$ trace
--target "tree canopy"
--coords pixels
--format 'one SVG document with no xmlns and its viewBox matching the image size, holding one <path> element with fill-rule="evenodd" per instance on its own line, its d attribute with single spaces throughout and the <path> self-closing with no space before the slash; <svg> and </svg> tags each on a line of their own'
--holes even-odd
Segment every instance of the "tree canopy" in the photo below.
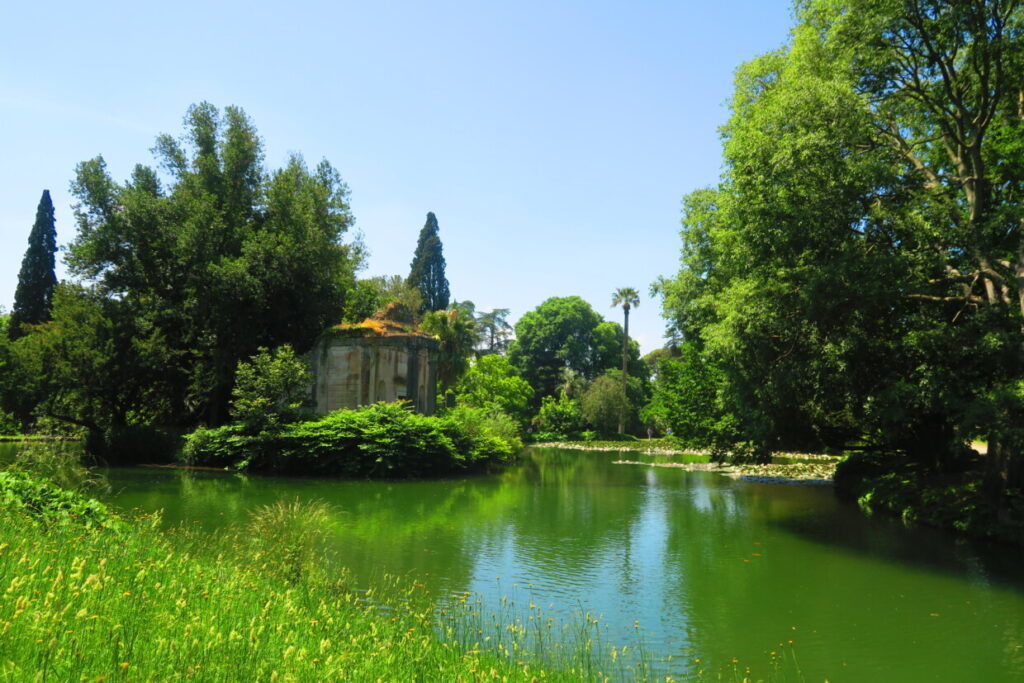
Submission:
<svg viewBox="0 0 1024 683">
<path fill-rule="evenodd" d="M 252 123 L 241 109 L 200 103 L 187 110 L 184 136 L 159 135 L 154 150 L 159 167 L 137 165 L 126 183 L 112 179 L 101 156 L 79 164 L 72 187 L 78 231 L 67 252 L 68 268 L 84 285 L 66 288 L 52 328 L 43 333 L 38 344 L 53 369 L 42 368 L 43 381 L 83 395 L 102 392 L 103 412 L 113 421 L 152 420 L 168 424 L 218 423 L 226 419 L 236 365 L 262 347 L 273 348 L 286 344 L 303 353 L 327 325 L 338 321 L 364 253 L 358 242 L 342 242 L 353 223 L 346 187 L 336 170 L 325 160 L 311 170 L 299 155 L 292 155 L 283 168 L 268 172 L 263 163 L 263 145 Z M 76 353 L 95 360 L 76 369 Z M 141 363 L 145 382 L 131 380 Z M 52 376 L 66 367 L 63 380 Z"/>
<path fill-rule="evenodd" d="M 788 46 L 749 62 L 738 71 L 730 121 L 724 129 L 726 171 L 718 187 L 695 192 L 685 199 L 681 269 L 676 277 L 655 283 L 673 331 L 709 357 L 724 376 L 721 408 L 737 417 L 739 430 L 766 448 L 836 445 L 865 434 L 874 445 L 941 466 L 968 438 L 986 432 L 999 478 L 1020 482 L 1024 433 L 1011 425 L 1024 413 L 1019 389 L 1022 367 L 1021 313 L 1024 308 L 1024 209 L 1024 121 L 1020 107 L 1024 83 L 1021 42 L 1024 17 L 1017 0 L 932 1 L 928 0 L 810 0 L 798 4 L 798 22 Z"/>
<path fill-rule="evenodd" d="M 523 315 L 515 326 L 516 338 L 509 349 L 510 360 L 520 373 L 535 389 L 535 400 L 539 401 L 541 397 L 555 394 L 563 382 L 567 370 L 589 382 L 606 369 L 619 367 L 622 358 L 623 330 L 618 324 L 604 321 L 587 302 L 577 296 L 549 298 L 535 309 Z M 640 359 L 638 346 L 633 342 L 628 348 L 630 370 L 646 376 Z"/>
</svg>

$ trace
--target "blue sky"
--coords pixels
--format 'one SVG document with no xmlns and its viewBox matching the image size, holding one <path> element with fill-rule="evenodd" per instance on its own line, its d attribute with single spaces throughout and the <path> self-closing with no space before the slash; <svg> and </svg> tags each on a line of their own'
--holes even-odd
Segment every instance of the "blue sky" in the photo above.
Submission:
<svg viewBox="0 0 1024 683">
<path fill-rule="evenodd" d="M 680 198 L 695 189 L 715 183 L 722 167 L 719 136 L 737 65 L 784 43 L 792 18 L 787 0 L 744 0 L 653 2 L 198 2 L 11 3 L 0 33 L 0 304 L 10 311 L 19 268 L 42 189 L 50 189 L 57 211 L 58 242 L 65 244 L 75 236 L 68 186 L 77 163 L 102 153 L 115 179 L 124 180 L 135 163 L 152 163 L 151 148 L 157 133 L 181 134 L 181 119 L 190 104 L 201 101 L 244 107 L 264 139 L 268 168 L 280 167 L 290 152 L 300 152 L 311 165 L 326 157 L 349 183 L 353 212 L 371 253 L 365 275 L 407 274 L 417 236 L 429 210 L 438 217 L 453 297 L 473 300 L 479 308 L 510 307 L 513 320 L 551 296 L 580 295 L 608 319 L 621 320 L 621 312 L 609 308 L 612 290 L 631 285 L 644 295 L 629 324 L 645 353 L 661 346 L 664 327 L 657 301 L 646 296 L 651 281 L 678 269 Z"/>
</svg>

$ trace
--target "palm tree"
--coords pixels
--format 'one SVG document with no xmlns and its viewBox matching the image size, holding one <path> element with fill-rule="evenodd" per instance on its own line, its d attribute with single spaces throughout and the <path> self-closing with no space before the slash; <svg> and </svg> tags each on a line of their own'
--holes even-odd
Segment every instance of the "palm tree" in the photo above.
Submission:
<svg viewBox="0 0 1024 683">
<path fill-rule="evenodd" d="M 624 313 L 624 330 L 622 356 L 622 386 L 624 405 L 627 394 L 628 362 L 628 351 L 629 331 L 628 324 L 630 308 L 639 305 L 639 295 L 634 288 L 618 288 L 613 294 L 612 307 L 621 306 Z M 620 434 L 624 432 L 624 414 L 621 414 L 617 430 Z"/>
<path fill-rule="evenodd" d="M 477 338 L 474 322 L 458 304 L 453 304 L 449 309 L 425 313 L 419 329 L 439 339 L 438 378 L 441 394 L 447 392 L 458 380 L 468 367 L 468 359 L 472 353 Z"/>
</svg>

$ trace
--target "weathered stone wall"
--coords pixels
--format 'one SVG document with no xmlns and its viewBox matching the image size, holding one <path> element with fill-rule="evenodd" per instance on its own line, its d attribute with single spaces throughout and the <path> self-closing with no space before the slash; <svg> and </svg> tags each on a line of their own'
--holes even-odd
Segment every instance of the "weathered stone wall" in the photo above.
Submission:
<svg viewBox="0 0 1024 683">
<path fill-rule="evenodd" d="M 323 337 L 310 352 L 310 363 L 314 378 L 313 394 L 316 413 L 325 413 L 342 408 L 353 408 L 382 401 L 406 400 L 411 402 L 417 412 L 430 415 L 435 411 L 436 390 L 437 342 L 430 338 L 413 335 L 396 335 L 383 337 Z"/>
</svg>

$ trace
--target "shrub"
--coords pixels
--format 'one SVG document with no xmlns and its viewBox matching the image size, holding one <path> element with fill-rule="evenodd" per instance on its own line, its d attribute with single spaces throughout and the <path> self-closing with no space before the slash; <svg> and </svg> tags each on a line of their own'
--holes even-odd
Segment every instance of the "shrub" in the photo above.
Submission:
<svg viewBox="0 0 1024 683">
<path fill-rule="evenodd" d="M 551 396 L 544 397 L 536 420 L 539 428 L 536 438 L 540 440 L 563 440 L 571 438 L 580 431 L 582 424 L 582 418 L 578 404 L 563 393 L 557 400 Z"/>
<path fill-rule="evenodd" d="M 497 355 L 488 355 L 479 359 L 465 374 L 455 388 L 459 404 L 477 408 L 496 409 L 525 425 L 529 414 L 529 404 L 534 394 L 532 387 L 518 375 L 507 358 Z"/>
<path fill-rule="evenodd" d="M 185 464 L 215 467 L 228 467 L 235 466 L 248 457 L 254 439 L 246 434 L 244 424 L 232 424 L 212 429 L 200 427 L 186 437 L 179 457 Z"/>
<path fill-rule="evenodd" d="M 47 526 L 72 523 L 91 528 L 122 530 L 125 524 L 103 504 L 96 500 L 75 492 L 62 489 L 46 479 L 34 477 L 27 472 L 15 471 L 0 471 L 0 507 L 10 509 L 21 513 L 34 522 Z"/>
<path fill-rule="evenodd" d="M 521 445 L 517 437 L 508 435 L 514 424 L 510 420 L 490 414 L 457 409 L 445 417 L 429 417 L 412 412 L 400 403 L 379 403 L 365 408 L 335 411 L 317 420 L 300 422 L 285 426 L 276 434 L 248 435 L 244 426 L 236 424 L 214 430 L 198 430 L 188 438 L 182 457 L 187 463 L 287 474 L 390 478 L 436 476 L 469 469 L 494 460 L 507 460 Z"/>
<path fill-rule="evenodd" d="M 27 441 L 21 443 L 13 460 L 7 469 L 24 472 L 35 478 L 46 479 L 63 489 L 80 491 L 91 488 L 107 488 L 104 478 L 82 464 L 81 459 L 83 452 L 81 444 L 61 441 Z"/>
<path fill-rule="evenodd" d="M 0 409 L 0 435 L 6 436 L 19 434 L 22 431 L 20 425 L 14 415 Z"/>
</svg>

